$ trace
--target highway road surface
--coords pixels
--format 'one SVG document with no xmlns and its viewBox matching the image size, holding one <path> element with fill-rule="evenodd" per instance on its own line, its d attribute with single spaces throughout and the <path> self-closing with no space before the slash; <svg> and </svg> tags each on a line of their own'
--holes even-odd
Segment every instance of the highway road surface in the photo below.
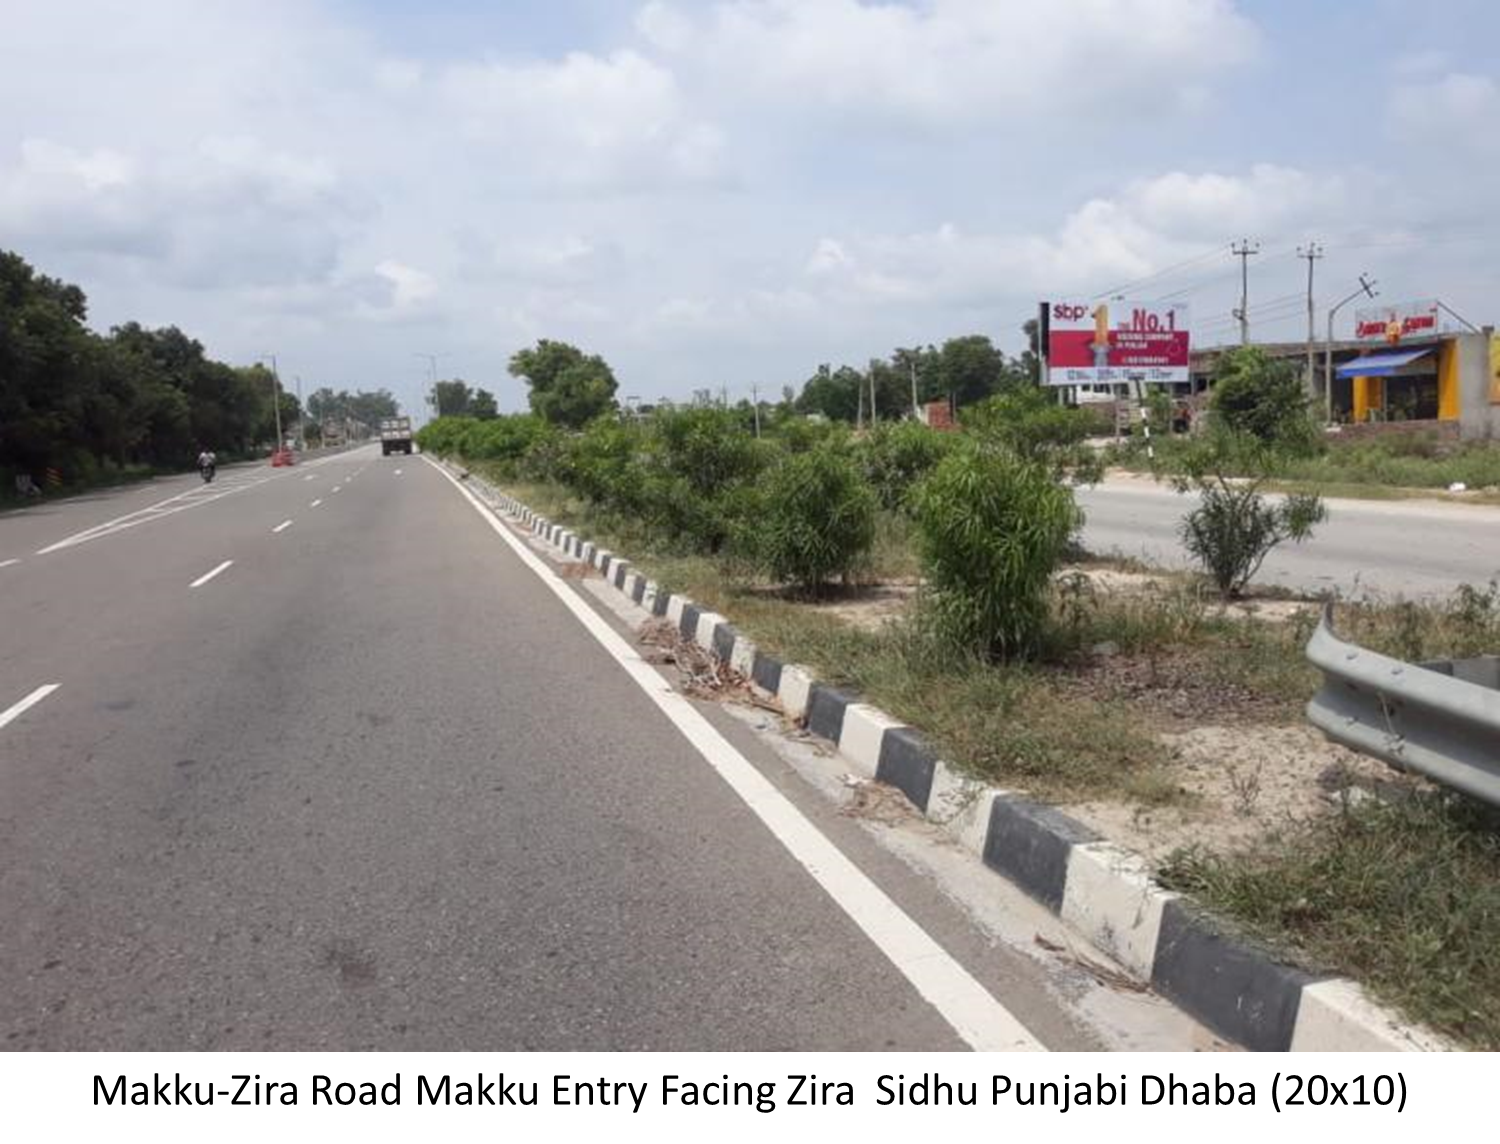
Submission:
<svg viewBox="0 0 1500 1144">
<path fill-rule="evenodd" d="M 1429 598 L 1447 596 L 1464 582 L 1481 588 L 1500 575 L 1500 508 L 1433 501 L 1375 501 L 1330 499 L 1329 517 L 1306 543 L 1280 545 L 1266 561 L 1256 582 L 1309 592 L 1336 592 L 1346 598 L 1372 593 L 1387 597 Z M 1143 478 L 1113 478 L 1101 486 L 1079 490 L 1078 498 L 1087 515 L 1083 538 L 1086 547 L 1099 554 L 1115 552 L 1161 566 L 1188 566 L 1178 535 L 1181 519 L 1196 501 Z"/>
<path fill-rule="evenodd" d="M 798 774 L 767 738 L 713 704 L 697 704 L 725 747 L 670 719 L 594 629 L 629 634 L 580 584 L 542 576 L 434 464 L 365 448 L 285 470 L 228 466 L 209 487 L 192 476 L 0 515 L 0 1026 L 6 1048 L 152 1050 L 889 1049 L 1185 1047 L 1202 1033 L 1154 999 L 1129 996 L 1081 1011 L 1076 1000 L 1093 985 L 1044 962 L 1033 941 L 1051 917 L 980 870 L 988 909 L 1004 903 L 1003 940 L 916 860 L 905 860 Z"/>
</svg>

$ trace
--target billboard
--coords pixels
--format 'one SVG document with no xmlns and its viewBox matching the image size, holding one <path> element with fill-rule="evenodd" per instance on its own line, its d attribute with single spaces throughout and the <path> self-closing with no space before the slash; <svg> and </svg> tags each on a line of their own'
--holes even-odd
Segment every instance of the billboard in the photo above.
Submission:
<svg viewBox="0 0 1500 1144">
<path fill-rule="evenodd" d="M 1436 300 L 1423 300 L 1357 310 L 1355 317 L 1355 336 L 1357 340 L 1397 342 L 1410 337 L 1429 336 L 1444 332 L 1440 309 Z"/>
<path fill-rule="evenodd" d="M 1052 302 L 1042 304 L 1047 349 L 1048 383 L 1054 385 L 1186 382 L 1190 380 L 1188 310 L 1183 304 L 1116 301 L 1100 303 L 1074 302 Z"/>
</svg>

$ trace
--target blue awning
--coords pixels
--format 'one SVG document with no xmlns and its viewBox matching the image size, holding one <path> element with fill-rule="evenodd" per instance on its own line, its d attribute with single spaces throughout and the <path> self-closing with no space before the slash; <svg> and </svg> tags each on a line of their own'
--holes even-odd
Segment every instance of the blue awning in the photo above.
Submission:
<svg viewBox="0 0 1500 1144">
<path fill-rule="evenodd" d="M 1436 347 L 1430 346 L 1418 349 L 1366 355 L 1352 360 L 1338 367 L 1335 375 L 1341 378 L 1360 377 L 1382 377 L 1391 375 L 1420 358 L 1433 352 Z"/>
</svg>

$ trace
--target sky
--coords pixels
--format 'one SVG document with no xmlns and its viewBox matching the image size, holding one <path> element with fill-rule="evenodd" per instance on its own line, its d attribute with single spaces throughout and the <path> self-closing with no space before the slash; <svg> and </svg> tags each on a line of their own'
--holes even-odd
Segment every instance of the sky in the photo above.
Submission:
<svg viewBox="0 0 1500 1144">
<path fill-rule="evenodd" d="M 418 416 L 431 370 L 492 390 L 505 410 L 525 408 L 525 386 L 505 370 L 511 354 L 543 337 L 571 341 L 613 365 L 623 398 L 686 397 L 697 389 L 777 396 L 827 363 L 861 365 L 896 348 L 982 332 L 1013 354 L 1038 300 L 1122 296 L 1189 304 L 1195 345 L 1233 340 L 1240 279 L 1230 244 L 1249 239 L 1251 337 L 1292 341 L 1306 336 L 1306 244 L 1320 244 L 1314 275 L 1317 323 L 1369 273 L 1385 303 L 1436 297 L 1476 325 L 1496 322 L 1500 231 L 1488 207 L 1500 197 L 1500 6 L 1478 0 L 1263 0 L 667 0 L 429 1 L 7 0 L 0 50 L 0 246 L 87 291 L 91 326 L 177 324 L 219 358 L 243 365 L 273 354 L 288 385 L 391 389 Z"/>
</svg>

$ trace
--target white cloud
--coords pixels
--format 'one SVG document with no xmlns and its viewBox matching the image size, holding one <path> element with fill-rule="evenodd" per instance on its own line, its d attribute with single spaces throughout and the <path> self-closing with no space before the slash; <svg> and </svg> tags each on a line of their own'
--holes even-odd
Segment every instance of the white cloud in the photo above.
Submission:
<svg viewBox="0 0 1500 1144">
<path fill-rule="evenodd" d="M 555 62 L 464 64 L 448 69 L 438 81 L 443 106 L 455 116 L 464 137 L 479 144 L 503 148 L 510 171 L 521 179 L 579 189 L 635 189 L 711 179 L 719 174 L 724 142 L 716 128 L 691 116 L 672 72 L 627 49 L 604 57 L 576 51 Z"/>
<path fill-rule="evenodd" d="M 849 302 L 860 297 L 873 306 L 915 300 L 967 305 L 1004 295 L 1091 291 L 1115 281 L 1142 277 L 1170 262 L 1244 234 L 1269 238 L 1339 222 L 1345 203 L 1340 179 L 1272 165 L 1257 165 L 1244 175 L 1171 173 L 1129 184 L 1118 198 L 1092 198 L 1068 214 L 1050 235 L 1023 232 L 1003 234 L 964 231 L 951 223 L 913 234 L 823 237 L 805 266 L 805 278 Z"/>
<path fill-rule="evenodd" d="M 1436 139 L 1458 139 L 1482 148 L 1493 147 L 1497 122 L 1500 118 L 1500 89 L 1491 77 L 1455 72 L 1433 81 L 1398 85 L 1392 92 L 1389 111 L 1392 131 L 1400 139 L 1410 142 L 1432 141 Z"/>
<path fill-rule="evenodd" d="M 375 273 L 391 284 L 391 305 L 397 309 L 407 309 L 430 299 L 436 295 L 438 288 L 436 279 L 430 274 L 392 259 L 387 259 L 374 266 Z"/>
<path fill-rule="evenodd" d="M 1046 3 L 981 0 L 933 0 L 918 6 L 850 0 L 739 0 L 691 13 L 662 0 L 653 0 L 639 14 L 636 27 L 648 43 L 703 79 L 723 97 L 775 101 L 815 112 L 818 108 L 861 117 L 896 117 L 949 128 L 986 121 L 1019 120 L 1045 109 L 1050 121 L 1065 113 L 1075 135 L 1148 100 L 1156 111 L 1201 107 L 1207 82 L 1255 53 L 1260 37 L 1228 0 L 1050 0 Z"/>
<path fill-rule="evenodd" d="M 1255 164 L 1246 175 L 1173 172 L 1131 184 L 1122 199 L 1129 217 L 1148 230 L 1191 241 L 1216 241 L 1240 234 L 1278 235 L 1301 228 L 1311 222 L 1338 222 L 1346 203 L 1346 189 L 1340 176 L 1314 173 L 1272 164 Z"/>
</svg>

